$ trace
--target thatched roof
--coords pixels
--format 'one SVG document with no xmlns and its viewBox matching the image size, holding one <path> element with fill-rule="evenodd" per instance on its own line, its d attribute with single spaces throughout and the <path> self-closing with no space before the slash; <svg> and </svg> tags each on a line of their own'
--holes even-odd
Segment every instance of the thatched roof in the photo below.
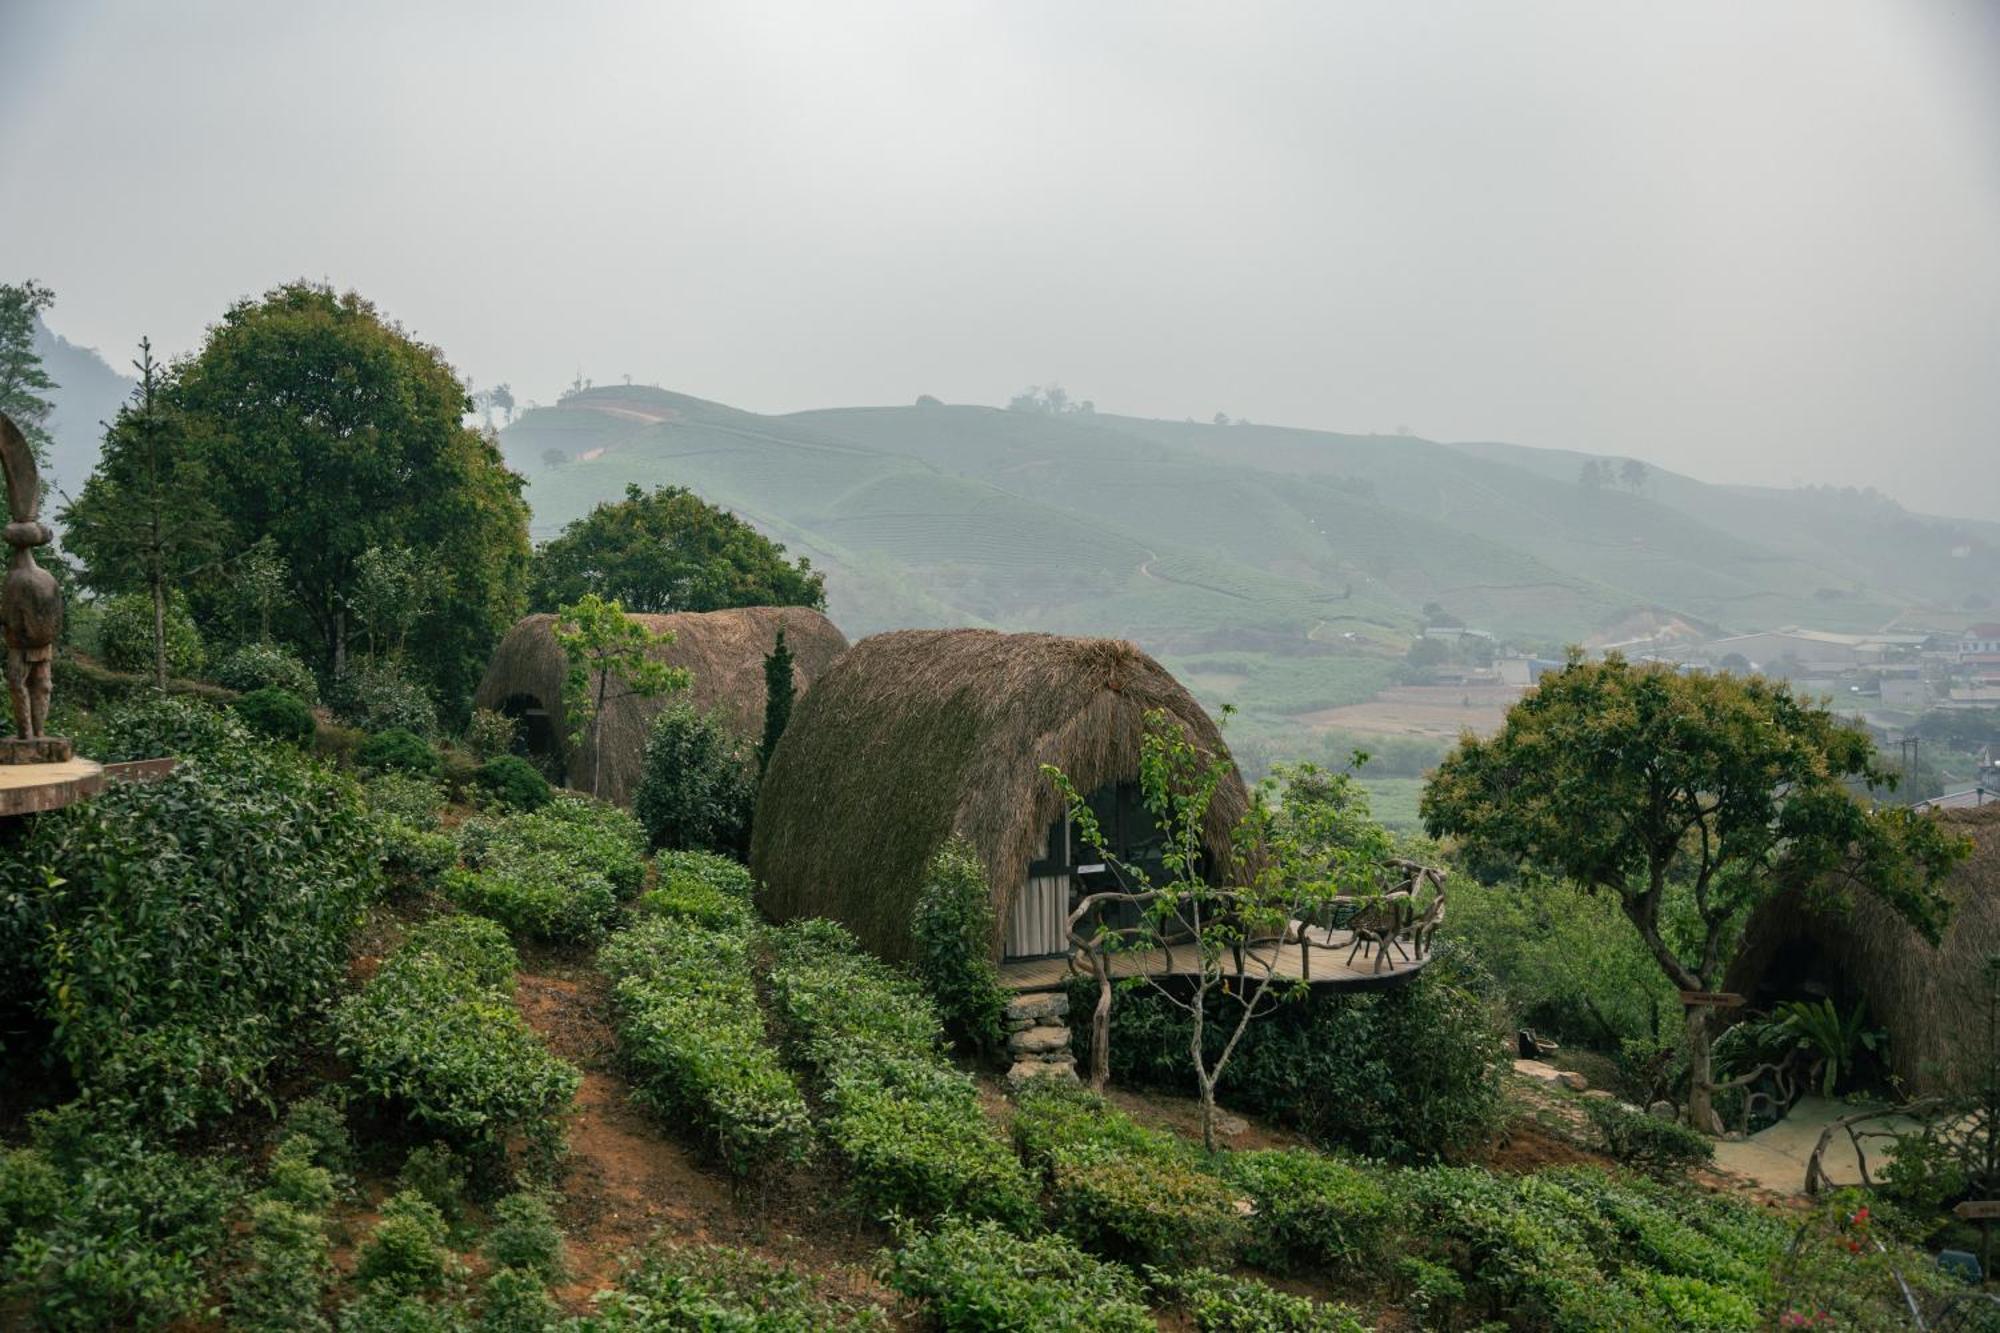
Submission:
<svg viewBox="0 0 2000 1333">
<path fill-rule="evenodd" d="M 1981 1077 L 1987 1037 L 1983 970 L 1988 956 L 2000 952 L 2000 803 L 1981 808 L 1938 811 L 1936 815 L 1952 832 L 1972 838 L 1974 850 L 1946 882 L 1957 908 L 1939 946 L 1935 949 L 1880 901 L 1859 894 L 1848 911 L 1816 911 L 1792 894 L 1765 903 L 1747 923 L 1743 944 L 1725 982 L 1726 990 L 1750 994 L 1786 949 L 1812 943 L 1867 1000 L 1870 1023 L 1888 1030 L 1888 1061 L 1913 1092 L 1926 1094 L 1970 1087 Z"/>
<path fill-rule="evenodd" d="M 1013 897 L 1064 806 L 1040 765 L 1055 764 L 1084 792 L 1137 776 L 1145 713 L 1162 708 L 1208 753 L 1226 753 L 1219 731 L 1189 693 L 1152 658 L 1128 642 L 965 629 L 891 632 L 864 639 L 835 664 L 800 703 L 765 775 L 753 836 L 752 863 L 767 909 L 779 919 L 822 915 L 843 921 L 873 950 L 892 959 L 908 955 L 911 910 L 929 857 L 955 832 L 969 839 L 984 861 L 995 902 L 995 957 Z M 1249 798 L 1233 773 L 1213 805 L 1208 832 L 1211 854 L 1221 856 Z"/>
<path fill-rule="evenodd" d="M 673 633 L 676 641 L 658 654 L 664 660 L 688 669 L 694 678 L 688 691 L 664 699 L 621 698 L 606 705 L 600 745 L 604 767 L 603 796 L 628 805 L 639 780 L 645 743 L 654 717 L 671 701 L 686 699 L 703 711 L 719 711 L 742 738 L 753 744 L 761 738 L 765 700 L 764 659 L 773 649 L 779 626 L 784 628 L 798 690 L 803 694 L 847 647 L 846 638 L 824 615 L 806 608 L 753 607 L 702 613 L 633 616 L 652 631 Z M 537 613 L 520 621 L 503 637 L 474 696 L 474 707 L 498 709 L 510 696 L 531 696 L 554 715 L 556 742 L 570 786 L 587 791 L 593 786 L 593 755 L 574 753 L 560 709 L 567 662 L 551 631 L 555 616 Z"/>
</svg>

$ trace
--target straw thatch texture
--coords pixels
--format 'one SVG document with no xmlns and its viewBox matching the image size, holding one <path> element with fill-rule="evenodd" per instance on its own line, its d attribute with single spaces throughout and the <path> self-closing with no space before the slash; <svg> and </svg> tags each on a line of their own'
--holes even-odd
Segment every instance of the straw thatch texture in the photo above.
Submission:
<svg viewBox="0 0 2000 1333">
<path fill-rule="evenodd" d="M 1048 829 L 1063 811 L 1061 797 L 1039 766 L 1054 764 L 1083 791 L 1137 777 L 1145 713 L 1162 708 L 1209 754 L 1227 753 L 1218 730 L 1189 693 L 1153 659 L 1126 641 L 969 630 L 897 631 L 864 639 L 835 664 L 797 708 L 764 778 L 753 837 L 752 870 L 763 885 L 763 903 L 777 919 L 824 915 L 846 923 L 869 948 L 890 959 L 908 956 L 911 911 L 929 858 L 953 832 L 967 837 L 982 858 L 995 899 L 994 957 L 1000 957 L 1003 924 L 1031 860 L 1043 853 Z M 1241 781 L 1232 773 L 1210 812 L 1210 854 L 1220 857 L 1249 800 Z"/>
<path fill-rule="evenodd" d="M 651 631 L 674 633 L 674 643 L 660 652 L 661 659 L 689 669 L 693 678 L 689 691 L 660 699 L 623 698 L 607 703 L 598 746 L 604 766 L 603 797 L 629 805 L 640 775 L 645 744 L 654 718 L 669 703 L 685 698 L 702 711 L 719 711 L 740 737 L 753 745 L 761 738 L 765 700 L 764 659 L 773 649 L 779 626 L 784 627 L 798 691 L 803 695 L 847 647 L 846 638 L 824 615 L 806 608 L 752 607 L 711 612 L 633 616 Z M 530 696 L 553 714 L 555 742 L 569 785 L 585 792 L 592 789 L 595 754 L 574 752 L 562 715 L 562 692 L 568 664 L 551 631 L 555 616 L 539 613 L 521 620 L 504 636 L 474 697 L 474 707 L 498 709 L 511 697 Z"/>
<path fill-rule="evenodd" d="M 1813 910 L 1791 894 L 1767 902 L 1749 919 L 1743 943 L 1724 988 L 1748 995 L 1787 949 L 1813 944 L 1867 1000 L 1869 1021 L 1888 1031 L 1888 1062 L 1914 1093 L 1925 1095 L 1973 1086 L 1982 1075 L 1986 1035 L 1984 967 L 1987 956 L 2000 951 L 2000 804 L 1977 809 L 1945 810 L 1937 814 L 1953 832 L 1972 838 L 1975 849 L 1947 881 L 1956 909 L 1940 945 L 1934 949 L 1880 901 L 1859 894 L 1848 911 Z"/>
</svg>

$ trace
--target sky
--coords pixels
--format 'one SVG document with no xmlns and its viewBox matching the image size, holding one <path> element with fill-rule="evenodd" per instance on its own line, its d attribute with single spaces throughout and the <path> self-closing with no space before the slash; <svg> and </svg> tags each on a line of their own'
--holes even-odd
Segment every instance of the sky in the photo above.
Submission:
<svg viewBox="0 0 2000 1333">
<path fill-rule="evenodd" d="M 51 327 L 122 366 L 140 334 L 185 353 L 231 302 L 301 276 L 359 290 L 481 385 L 548 402 L 575 376 L 651 383 L 761 412 L 914 400 L 1001 403 L 1023 386 L 1057 381 L 1105 411 L 1492 440 L 1631 456 L 1717 482 L 1872 486 L 1927 512 L 2000 519 L 2000 5 L 1980 0 L 1598 0 L 1450 3 L 952 3 L 508 3 L 0 0 L 0 279 L 37 278 L 57 291 Z"/>
</svg>

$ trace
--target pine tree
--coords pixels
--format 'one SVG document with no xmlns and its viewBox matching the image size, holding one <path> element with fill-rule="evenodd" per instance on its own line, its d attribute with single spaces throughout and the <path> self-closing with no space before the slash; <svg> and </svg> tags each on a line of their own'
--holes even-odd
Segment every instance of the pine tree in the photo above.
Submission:
<svg viewBox="0 0 2000 1333">
<path fill-rule="evenodd" d="M 760 774 L 766 768 L 780 738 L 788 723 L 795 695 L 793 656 L 786 642 L 784 629 L 779 627 L 773 650 L 765 659 L 764 668 L 766 688 L 764 730 L 758 753 Z"/>
</svg>

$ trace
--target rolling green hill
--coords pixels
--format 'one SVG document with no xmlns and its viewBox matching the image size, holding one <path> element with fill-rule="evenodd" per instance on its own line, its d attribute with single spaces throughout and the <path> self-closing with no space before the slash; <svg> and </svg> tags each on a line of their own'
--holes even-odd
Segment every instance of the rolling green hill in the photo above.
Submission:
<svg viewBox="0 0 2000 1333">
<path fill-rule="evenodd" d="M 1920 518 L 1875 499 L 1716 487 L 1655 470 L 1642 489 L 1578 485 L 1579 454 L 1243 425 L 1218 426 L 1088 414 L 1054 416 L 939 403 L 763 416 L 657 388 L 591 389 L 526 413 L 500 436 L 510 462 L 527 476 L 539 539 L 631 484 L 683 484 L 746 518 L 828 571 L 832 615 L 852 636 L 910 624 L 970 624 L 1131 636 L 1186 673 L 1206 702 L 1237 701 L 1260 727 L 1366 697 L 1387 680 L 1429 602 L 1496 634 L 1540 647 L 1610 635 L 1633 618 L 1675 616 L 1720 632 L 1802 623 L 1833 629 L 1961 622 L 1977 586 L 2000 587 L 2000 529 Z"/>
</svg>

